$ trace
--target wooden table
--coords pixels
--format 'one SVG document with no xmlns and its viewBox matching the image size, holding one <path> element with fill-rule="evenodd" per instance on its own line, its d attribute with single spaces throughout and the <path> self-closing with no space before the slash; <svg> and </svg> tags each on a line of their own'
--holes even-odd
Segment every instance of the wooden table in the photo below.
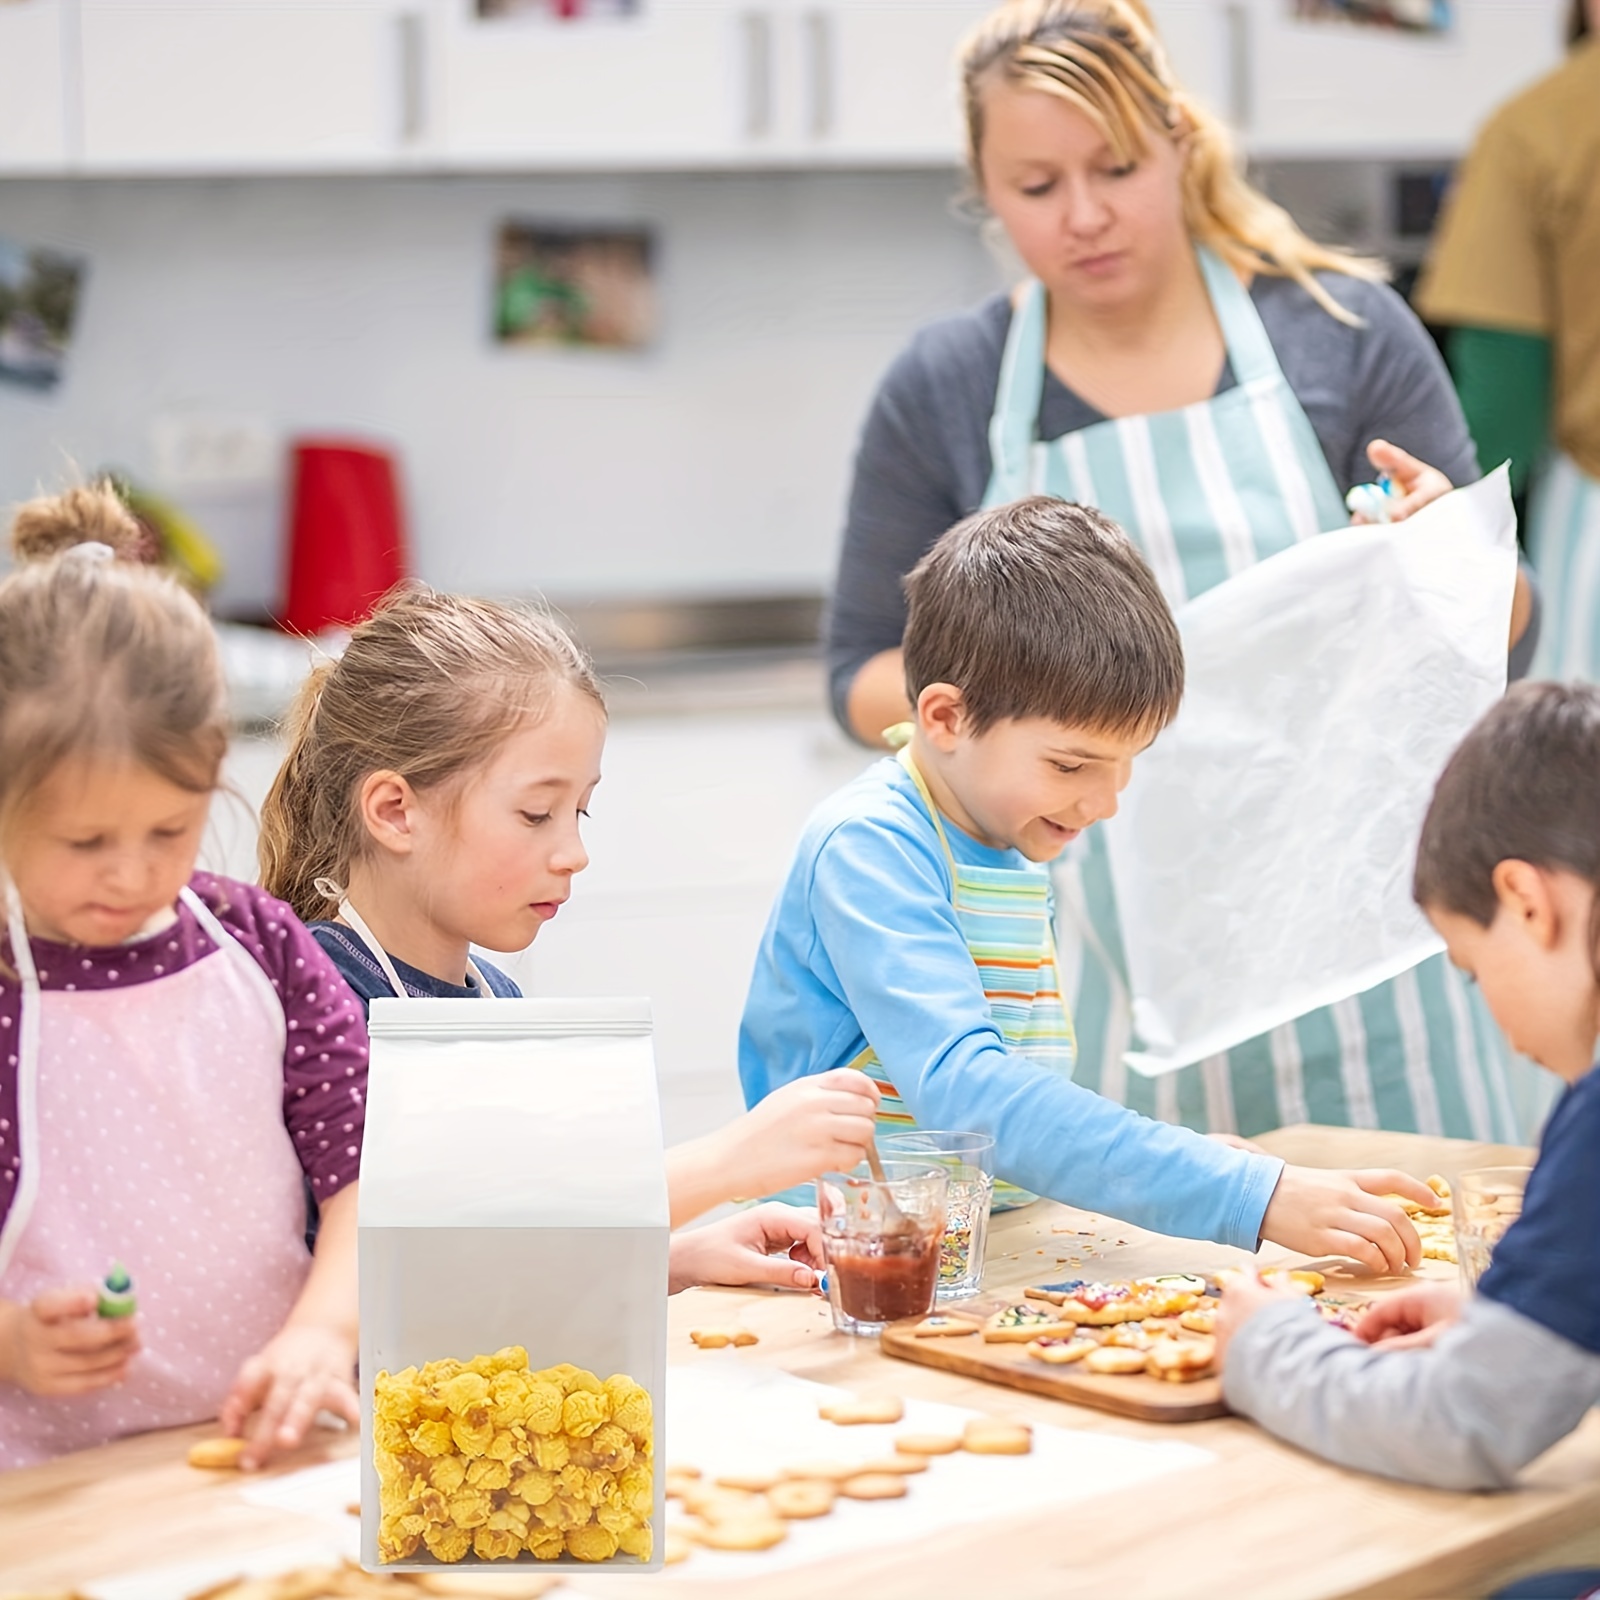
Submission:
<svg viewBox="0 0 1600 1600">
<path fill-rule="evenodd" d="M 1115 1596 L 1119 1600 L 1164 1600 L 1180 1591 L 1219 1594 L 1234 1600 L 1321 1600 L 1325 1597 L 1460 1597 L 1484 1594 L 1519 1570 L 1600 1560 L 1600 1417 L 1594 1416 L 1537 1464 L 1514 1493 L 1465 1495 L 1407 1487 L 1329 1466 L 1275 1442 L 1250 1423 L 1228 1418 L 1163 1429 L 885 1359 L 872 1343 L 833 1334 L 825 1305 L 808 1296 L 700 1289 L 678 1297 L 672 1306 L 670 1362 L 693 1361 L 688 1328 L 737 1322 L 761 1335 L 740 1357 L 840 1387 L 885 1389 L 1056 1426 L 1144 1438 L 1180 1438 L 1215 1453 L 1215 1465 L 1160 1480 L 1157 1489 L 1124 1491 L 980 1526 L 955 1527 L 935 1539 L 773 1574 L 770 1580 L 695 1586 L 692 1592 L 721 1600 L 795 1600 L 828 1594 L 924 1600 L 933 1595 Z M 271 1543 L 305 1533 L 301 1520 L 242 1502 L 232 1476 L 199 1474 L 183 1463 L 188 1442 L 213 1430 L 204 1427 L 136 1438 L 0 1477 L 0 1591 L 67 1585 L 106 1574 Z M 1527 1151 L 1398 1134 L 1297 1126 L 1262 1139 L 1274 1152 L 1306 1165 L 1395 1165 L 1420 1176 L 1528 1160 Z M 1084 1247 L 1066 1230 L 1090 1226 L 1083 1213 L 1043 1204 L 996 1219 L 990 1241 L 988 1285 L 1022 1287 Z M 1214 1268 L 1240 1258 L 1238 1252 L 1104 1223 L 1105 1255 L 1083 1264 L 1104 1277 Z M 576 1577 L 562 1591 L 630 1600 L 656 1593 L 653 1577 L 611 1573 Z M 288 1471 L 356 1450 L 349 1436 L 324 1436 L 275 1470 Z"/>
</svg>

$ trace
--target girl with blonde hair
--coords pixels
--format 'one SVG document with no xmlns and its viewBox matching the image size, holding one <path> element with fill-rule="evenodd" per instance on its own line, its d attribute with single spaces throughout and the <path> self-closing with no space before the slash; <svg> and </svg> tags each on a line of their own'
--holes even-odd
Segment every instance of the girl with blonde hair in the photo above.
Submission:
<svg viewBox="0 0 1600 1600">
<path fill-rule="evenodd" d="M 298 1443 L 321 1407 L 356 1423 L 356 1209 L 368 1042 L 360 1008 L 290 908 L 251 887 L 194 870 L 227 742 L 226 696 L 210 624 L 195 599 L 170 578 L 140 564 L 144 533 L 107 487 L 82 487 L 22 508 L 13 537 L 21 567 L 0 585 L 0 879 L 6 902 L 0 959 L 0 1468 L 21 1466 L 135 1432 L 216 1418 L 244 1439 L 243 1466 Z M 315 1254 L 306 1247 L 308 1195 L 321 1211 Z"/>
<path fill-rule="evenodd" d="M 1397 518 L 1478 474 L 1471 441 L 1442 363 L 1424 329 L 1372 262 L 1317 244 L 1242 175 L 1225 127 L 1181 87 L 1142 0 L 1012 0 L 973 30 L 959 56 L 973 186 L 1029 273 L 1017 289 L 920 331 L 883 380 L 862 434 L 827 634 L 833 705 L 840 722 L 868 744 L 909 714 L 900 644 L 907 610 L 901 581 L 944 530 L 979 509 L 1042 493 L 1095 506 L 1129 532 L 1174 607 L 1297 541 L 1346 523 L 1345 493 L 1384 469 L 1398 485 Z M 1484 1138 L 1514 1136 L 1498 1038 L 1439 958 L 1388 984 L 1159 1080 L 1129 1077 L 1123 1064 L 1132 1031 L 1117 912 L 1102 841 L 1057 868 L 1058 904 L 1084 908 L 1061 918 L 1061 950 L 1077 1032 L 1076 1078 L 1142 1111 L 1210 1131 L 1251 1133 L 1298 1121 L 1389 1127 Z"/>
<path fill-rule="evenodd" d="M 516 997 L 516 983 L 472 948 L 514 952 L 526 948 L 556 916 L 588 860 L 580 830 L 599 777 L 607 721 L 603 695 L 587 658 L 557 624 L 535 608 L 443 594 L 418 586 L 394 592 L 357 628 L 339 660 L 323 664 L 305 686 L 288 719 L 289 750 L 262 810 L 261 857 L 263 884 L 295 908 L 364 1004 L 377 997 Z M 872 1134 L 878 1091 L 862 1073 L 844 1070 L 794 1086 L 757 1112 L 667 1153 L 672 1222 L 682 1224 L 726 1200 L 772 1192 L 861 1161 Z M 821 1245 L 813 1220 L 786 1206 L 765 1206 L 673 1238 L 672 1282 L 770 1283 L 810 1288 Z"/>
</svg>

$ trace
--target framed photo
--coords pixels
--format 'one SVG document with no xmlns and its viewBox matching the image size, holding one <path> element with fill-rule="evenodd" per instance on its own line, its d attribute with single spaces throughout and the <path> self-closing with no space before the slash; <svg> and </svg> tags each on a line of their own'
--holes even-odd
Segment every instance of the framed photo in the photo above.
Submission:
<svg viewBox="0 0 1600 1600">
<path fill-rule="evenodd" d="M 1422 33 L 1445 32 L 1452 27 L 1454 0 L 1289 0 L 1295 18 L 1312 21 L 1341 20 L 1372 26 Z"/>
<path fill-rule="evenodd" d="M 568 227 L 512 220 L 503 223 L 498 238 L 494 308 L 495 337 L 504 344 L 638 349 L 650 344 L 656 329 L 656 300 L 653 273 L 654 240 L 649 229 Z"/>
<path fill-rule="evenodd" d="M 51 389 L 59 383 L 76 318 L 86 264 L 83 259 L 52 250 L 0 239 L 0 379 L 38 389 Z"/>
</svg>

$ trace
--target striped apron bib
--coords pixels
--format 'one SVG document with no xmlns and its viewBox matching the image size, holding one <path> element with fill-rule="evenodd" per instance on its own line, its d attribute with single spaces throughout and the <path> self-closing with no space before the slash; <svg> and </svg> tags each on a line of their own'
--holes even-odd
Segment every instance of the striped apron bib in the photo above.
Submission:
<svg viewBox="0 0 1600 1600">
<path fill-rule="evenodd" d="M 951 874 L 953 909 L 970 953 L 979 970 L 990 1015 L 1008 1046 L 1034 1063 L 1071 1078 L 1076 1052 L 1075 1032 L 1062 1000 L 1050 911 L 1050 877 L 1044 867 L 1001 868 L 959 864 L 954 858 L 941 816 L 907 749 L 897 757 L 912 779 L 938 837 Z M 870 1044 L 848 1064 L 867 1072 L 881 1088 L 878 1128 L 884 1133 L 910 1131 L 918 1127 Z M 995 1185 L 994 1209 L 1006 1209 L 1029 1203 L 1038 1196 L 1006 1182 L 1002 1176 Z"/>
<path fill-rule="evenodd" d="M 1544 470 L 1534 492 L 1529 519 L 1528 554 L 1544 589 L 1545 619 L 1532 673 L 1533 677 L 1600 682 L 1600 481 L 1591 478 L 1566 455 L 1556 454 Z"/>
<path fill-rule="evenodd" d="M 1253 1133 L 1304 1121 L 1499 1140 L 1516 1137 L 1507 1084 L 1507 1052 L 1486 1010 L 1442 955 L 1385 983 L 1198 1063 L 1152 1080 L 1129 1071 L 1123 1059 L 1132 1037 L 1126 965 L 1107 855 L 1099 830 L 1089 830 L 1055 865 L 1062 985 L 1078 1037 L 1077 1081 L 1150 1116 L 1207 1131 Z M 1043 284 L 1030 283 L 1011 322 L 989 430 L 993 465 L 985 507 L 1039 492 L 1094 506 L 1119 522 L 1145 555 L 1170 605 L 1177 606 L 1259 561 L 1349 520 L 1311 424 L 1287 383 L 1250 295 L 1220 258 L 1201 248 L 1198 258 L 1237 382 L 1229 392 L 1175 411 L 1106 420 L 1045 443 L 1036 436 L 1045 372 L 1047 305 Z"/>
</svg>

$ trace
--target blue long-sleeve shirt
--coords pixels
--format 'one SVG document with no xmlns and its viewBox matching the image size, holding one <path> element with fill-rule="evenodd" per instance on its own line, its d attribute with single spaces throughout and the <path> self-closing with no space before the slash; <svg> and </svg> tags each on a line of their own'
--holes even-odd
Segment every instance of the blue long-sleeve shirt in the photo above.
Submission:
<svg viewBox="0 0 1600 1600">
<path fill-rule="evenodd" d="M 1037 1193 L 1168 1234 L 1211 1239 L 1253 1250 L 1283 1165 L 1134 1113 L 1011 1050 L 995 1024 L 953 907 L 951 874 L 937 834 L 910 777 L 898 763 L 886 759 L 823 803 L 809 819 L 762 940 L 740 1030 L 739 1067 L 747 1105 L 791 1080 L 849 1063 L 869 1042 L 919 1126 L 985 1132 L 995 1137 L 998 1175 Z M 1018 852 L 988 848 L 946 821 L 950 850 L 963 866 L 1026 867 Z"/>
</svg>

